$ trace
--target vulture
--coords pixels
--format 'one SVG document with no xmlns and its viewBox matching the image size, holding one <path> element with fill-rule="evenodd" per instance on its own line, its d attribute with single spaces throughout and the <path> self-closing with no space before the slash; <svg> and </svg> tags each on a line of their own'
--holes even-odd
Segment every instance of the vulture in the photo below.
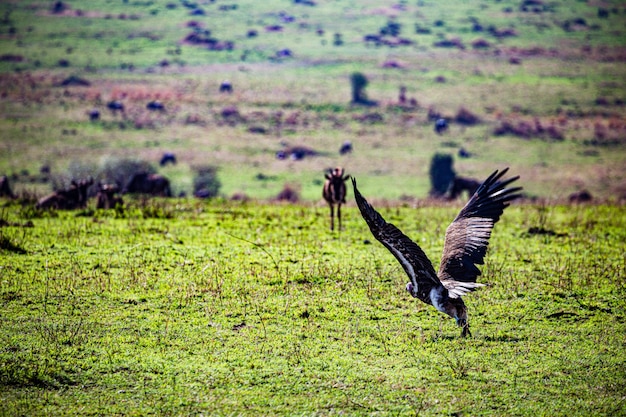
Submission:
<svg viewBox="0 0 626 417">
<path fill-rule="evenodd" d="M 455 319 L 458 326 L 462 328 L 461 337 L 471 335 L 467 318 L 467 309 L 461 297 L 470 292 L 484 285 L 475 281 L 481 273 L 476 265 L 483 265 L 492 229 L 510 202 L 520 196 L 521 187 L 506 187 L 519 178 L 519 176 L 501 180 L 508 170 L 507 168 L 499 172 L 496 170 L 482 183 L 446 230 L 443 253 L 438 272 L 435 272 L 433 265 L 421 248 L 395 226 L 387 221 L 366 201 L 357 188 L 356 178 L 352 178 L 355 199 L 361 213 L 374 237 L 388 249 L 397 259 L 410 279 L 406 286 L 406 292 Z"/>
</svg>

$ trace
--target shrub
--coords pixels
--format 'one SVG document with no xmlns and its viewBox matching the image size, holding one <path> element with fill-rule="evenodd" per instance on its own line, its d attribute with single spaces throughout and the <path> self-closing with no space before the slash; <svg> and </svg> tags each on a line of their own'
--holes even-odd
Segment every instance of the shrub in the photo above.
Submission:
<svg viewBox="0 0 626 417">
<path fill-rule="evenodd" d="M 459 124 L 470 126 L 476 125 L 476 124 L 480 123 L 480 118 L 464 107 L 461 107 L 458 111 L 456 115 L 454 120 Z"/>
<path fill-rule="evenodd" d="M 125 186 L 135 174 L 142 172 L 146 172 L 150 174 L 156 173 L 156 169 L 151 164 L 145 161 L 127 158 L 109 158 L 104 163 L 102 167 L 96 176 L 97 180 L 107 183 L 116 183 L 121 190 Z"/>
<path fill-rule="evenodd" d="M 282 190 L 278 194 L 275 199 L 277 201 L 286 201 L 292 203 L 297 203 L 300 198 L 297 188 L 289 184 L 285 184 Z"/>
<path fill-rule="evenodd" d="M 71 186 L 72 180 L 88 179 L 89 177 L 94 178 L 97 174 L 97 168 L 95 165 L 75 160 L 74 160 L 69 163 L 68 169 L 66 174 L 56 174 L 50 176 L 51 185 L 53 190 L 67 189 Z"/>
<path fill-rule="evenodd" d="M 449 154 L 441 154 L 437 153 L 432 157 L 431 161 L 429 174 L 431 185 L 430 196 L 440 198 L 444 196 L 453 180 L 457 176 L 452 167 L 453 163 L 453 157 Z"/>
<path fill-rule="evenodd" d="M 218 196 L 221 184 L 217 176 L 217 172 L 218 168 L 210 165 L 200 166 L 195 168 L 196 174 L 193 184 L 194 188 L 194 195 L 203 198 L 210 198 Z"/>
<path fill-rule="evenodd" d="M 356 72 L 351 75 L 352 97 L 352 103 L 365 103 L 368 101 L 365 89 L 368 83 L 368 81 L 365 75 L 359 72 Z"/>
</svg>

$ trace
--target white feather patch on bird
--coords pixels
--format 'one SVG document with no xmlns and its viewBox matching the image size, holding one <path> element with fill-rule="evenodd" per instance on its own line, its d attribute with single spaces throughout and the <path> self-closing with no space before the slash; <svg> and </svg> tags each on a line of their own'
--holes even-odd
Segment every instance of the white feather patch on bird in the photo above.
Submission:
<svg viewBox="0 0 626 417">
<path fill-rule="evenodd" d="M 452 298 L 457 298 L 465 295 L 470 292 L 474 289 L 480 287 L 485 286 L 485 284 L 473 282 L 466 282 L 446 280 L 442 282 L 443 286 L 448 289 L 449 297 Z"/>
</svg>

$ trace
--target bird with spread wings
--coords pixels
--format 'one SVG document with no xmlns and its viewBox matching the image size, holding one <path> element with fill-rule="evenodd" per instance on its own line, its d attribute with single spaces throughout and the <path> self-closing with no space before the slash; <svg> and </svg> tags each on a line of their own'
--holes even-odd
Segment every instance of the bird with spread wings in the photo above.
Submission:
<svg viewBox="0 0 626 417">
<path fill-rule="evenodd" d="M 385 221 L 383 217 L 366 201 L 357 188 L 356 179 L 352 178 L 355 198 L 360 211 L 375 238 L 383 244 L 398 260 L 410 279 L 405 289 L 414 297 L 419 299 L 453 318 L 462 329 L 461 336 L 471 335 L 467 318 L 467 309 L 461 297 L 483 285 L 475 281 L 481 273 L 477 265 L 483 265 L 492 229 L 509 203 L 520 196 L 521 187 L 506 188 L 520 177 L 518 176 L 501 180 L 508 170 L 507 168 L 500 172 L 496 170 L 483 182 L 447 229 L 442 257 L 438 272 L 435 272 L 433 265 L 421 248 L 392 224 Z"/>
</svg>

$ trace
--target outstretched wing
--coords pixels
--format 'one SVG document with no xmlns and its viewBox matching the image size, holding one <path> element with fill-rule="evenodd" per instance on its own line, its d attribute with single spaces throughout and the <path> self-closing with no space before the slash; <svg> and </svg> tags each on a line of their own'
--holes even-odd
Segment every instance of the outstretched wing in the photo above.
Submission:
<svg viewBox="0 0 626 417">
<path fill-rule="evenodd" d="M 518 198 L 521 187 L 505 188 L 520 177 L 518 176 L 503 181 L 499 181 L 509 169 L 507 168 L 499 172 L 497 170 L 484 181 L 447 229 L 442 259 L 437 276 L 448 290 L 450 298 L 457 298 L 484 284 L 476 284 L 476 279 L 481 273 L 476 264 L 483 265 L 492 229 L 511 200 Z"/>
<path fill-rule="evenodd" d="M 383 218 L 363 197 L 357 188 L 356 181 L 353 177 L 352 182 L 356 201 L 362 216 L 365 220 L 375 238 L 385 246 L 398 260 L 416 288 L 418 288 L 418 283 L 426 281 L 433 283 L 440 284 L 431 262 L 419 246 L 406 236 L 394 225 L 386 222 Z"/>
</svg>

